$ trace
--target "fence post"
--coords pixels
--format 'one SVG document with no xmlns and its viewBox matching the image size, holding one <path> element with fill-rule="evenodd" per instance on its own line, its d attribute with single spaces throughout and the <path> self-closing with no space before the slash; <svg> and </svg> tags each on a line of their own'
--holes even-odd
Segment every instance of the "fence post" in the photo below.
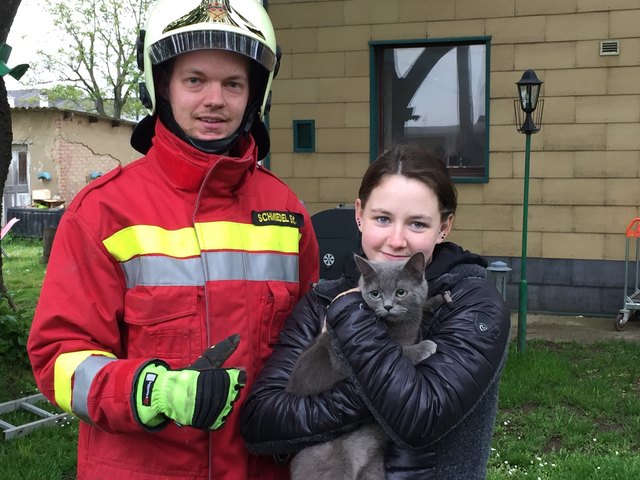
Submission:
<svg viewBox="0 0 640 480">
<path fill-rule="evenodd" d="M 48 262 L 56 231 L 56 227 L 43 227 L 43 255 L 41 259 L 41 263 L 47 264 Z"/>
</svg>

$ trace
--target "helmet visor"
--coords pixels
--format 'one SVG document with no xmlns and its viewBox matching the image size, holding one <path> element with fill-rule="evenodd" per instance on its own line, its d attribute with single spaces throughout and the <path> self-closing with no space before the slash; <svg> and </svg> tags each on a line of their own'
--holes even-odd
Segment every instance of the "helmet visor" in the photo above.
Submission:
<svg viewBox="0 0 640 480">
<path fill-rule="evenodd" d="M 234 32 L 215 30 L 198 30 L 196 31 L 180 32 L 160 40 L 149 47 L 149 55 L 151 62 L 155 65 L 181 54 L 197 50 L 210 49 L 217 49 L 235 52 L 246 56 L 262 65 L 267 71 L 272 72 L 276 64 L 276 55 L 262 43 L 251 37 Z"/>
</svg>

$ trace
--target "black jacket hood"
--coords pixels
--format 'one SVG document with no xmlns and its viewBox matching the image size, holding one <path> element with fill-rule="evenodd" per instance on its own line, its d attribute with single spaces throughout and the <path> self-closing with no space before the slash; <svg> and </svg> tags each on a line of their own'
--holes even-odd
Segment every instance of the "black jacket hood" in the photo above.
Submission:
<svg viewBox="0 0 640 480">
<path fill-rule="evenodd" d="M 455 267 L 462 264 L 473 265 L 477 265 L 483 268 L 487 268 L 487 261 L 481 256 L 464 249 L 455 243 L 445 242 L 435 246 L 431 263 L 426 267 L 426 277 L 427 281 L 432 281 L 451 271 Z"/>
</svg>

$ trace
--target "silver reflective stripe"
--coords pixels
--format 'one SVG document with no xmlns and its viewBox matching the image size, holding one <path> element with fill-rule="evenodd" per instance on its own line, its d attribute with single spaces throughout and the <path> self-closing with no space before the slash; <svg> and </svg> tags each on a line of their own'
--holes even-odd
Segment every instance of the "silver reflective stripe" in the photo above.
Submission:
<svg viewBox="0 0 640 480">
<path fill-rule="evenodd" d="M 100 370 L 107 364 L 116 360 L 116 359 L 103 356 L 94 355 L 86 358 L 78 367 L 74 373 L 74 380 L 72 402 L 72 410 L 75 415 L 86 422 L 93 423 L 89 416 L 88 407 L 88 398 L 92 381 Z"/>
<path fill-rule="evenodd" d="M 153 286 L 193 286 L 204 285 L 204 272 L 201 258 L 191 258 L 181 259 L 172 257 L 158 256 L 140 256 L 122 263 L 127 283 L 127 288 L 132 288 L 138 285 Z"/>
<path fill-rule="evenodd" d="M 228 280 L 273 281 L 298 282 L 298 256 L 294 255 L 236 252 L 207 252 L 203 254 L 207 272 L 206 276 L 208 281 Z"/>
<path fill-rule="evenodd" d="M 271 253 L 224 252 L 204 252 L 202 258 L 192 258 L 184 259 L 161 256 L 142 256 L 134 258 L 121 264 L 125 274 L 128 289 L 139 285 L 150 286 L 202 286 L 207 281 L 215 281 L 234 280 L 299 282 L 298 255 L 287 255 Z"/>
</svg>

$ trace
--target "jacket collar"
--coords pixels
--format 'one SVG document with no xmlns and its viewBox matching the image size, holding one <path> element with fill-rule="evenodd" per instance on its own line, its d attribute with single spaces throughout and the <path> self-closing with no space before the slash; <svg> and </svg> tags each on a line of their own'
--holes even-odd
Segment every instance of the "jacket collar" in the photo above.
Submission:
<svg viewBox="0 0 640 480">
<path fill-rule="evenodd" d="M 239 140 L 234 149 L 239 156 L 227 156 L 202 152 L 177 137 L 166 128 L 161 122 L 157 121 L 152 146 L 147 155 L 149 159 L 157 162 L 160 169 L 165 175 L 178 189 L 192 192 L 197 191 L 204 187 L 214 189 L 217 195 L 230 194 L 236 190 L 246 175 L 251 175 L 255 170 L 257 163 L 257 151 L 254 140 L 250 135 Z"/>
<path fill-rule="evenodd" d="M 426 275 L 430 288 L 429 297 L 451 288 L 462 279 L 472 277 L 486 278 L 486 260 L 481 256 L 464 249 L 455 243 L 449 242 L 444 242 L 435 246 L 431 263 L 427 266 Z M 324 280 L 317 283 L 314 288 L 315 292 L 320 296 L 326 299 L 331 300 L 338 294 L 357 285 L 360 274 L 351 255 L 345 266 L 343 275 L 335 280 Z M 364 256 L 363 250 L 359 250 L 357 254 Z"/>
</svg>

